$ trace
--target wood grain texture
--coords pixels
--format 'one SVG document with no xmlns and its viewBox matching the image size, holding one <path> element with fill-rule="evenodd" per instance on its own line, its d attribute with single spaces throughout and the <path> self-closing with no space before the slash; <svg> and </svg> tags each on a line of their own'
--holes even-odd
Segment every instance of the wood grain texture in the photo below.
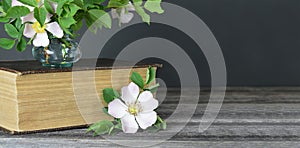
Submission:
<svg viewBox="0 0 300 148">
<path fill-rule="evenodd" d="M 122 147 L 117 143 L 123 143 L 130 144 L 137 147 L 146 144 L 159 143 L 154 147 L 249 147 L 298 147 L 300 143 L 300 88 L 296 87 L 282 87 L 270 88 L 265 87 L 261 88 L 228 88 L 222 107 L 214 123 L 205 131 L 201 133 L 198 132 L 199 122 L 207 122 L 201 119 L 206 107 L 210 93 L 209 89 L 202 89 L 199 103 L 194 115 L 185 127 L 178 132 L 174 132 L 186 121 L 182 120 L 184 116 L 168 121 L 168 130 L 157 133 L 151 133 L 143 131 L 133 135 L 121 133 L 113 136 L 103 136 L 93 137 L 91 133 L 86 134 L 86 128 L 75 129 L 59 131 L 17 135 L 10 135 L 0 131 L 0 146 L 7 147 L 70 147 Z M 165 118 L 169 117 L 176 108 L 180 94 L 178 89 L 168 89 L 167 97 L 161 104 L 157 111 Z M 195 90 L 189 88 L 190 92 L 182 98 L 188 100 L 195 94 Z M 175 135 L 166 141 L 160 141 L 168 135 Z M 186 103 L 186 108 L 188 111 L 190 104 Z M 111 142 L 113 139 L 115 143 Z"/>
</svg>

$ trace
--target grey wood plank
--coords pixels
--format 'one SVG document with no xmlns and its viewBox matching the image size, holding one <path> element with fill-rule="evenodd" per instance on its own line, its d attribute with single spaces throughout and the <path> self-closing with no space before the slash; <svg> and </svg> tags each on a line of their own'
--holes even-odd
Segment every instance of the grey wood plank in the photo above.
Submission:
<svg viewBox="0 0 300 148">
<path fill-rule="evenodd" d="M 85 139 L 81 140 L 75 139 L 67 139 L 61 138 L 60 140 L 44 138 L 28 139 L 8 138 L 6 139 L 2 139 L 6 142 L 2 143 L 0 147 L 20 147 L 24 148 L 41 147 L 72 147 L 70 148 L 79 147 L 124 147 L 102 139 L 98 140 L 93 140 Z M 199 147 L 222 148 L 231 148 L 240 147 L 251 148 L 256 147 L 260 148 L 271 147 L 281 147 L 296 148 L 300 143 L 299 141 L 282 141 L 278 142 L 274 141 L 167 141 L 152 147 L 159 147 L 163 148 L 165 147 L 180 148 L 185 147 L 189 148 L 190 147 Z M 134 143 L 129 143 L 133 146 L 138 147 L 138 143 L 146 143 L 150 141 L 138 141 L 140 142 L 135 141 Z"/>
<path fill-rule="evenodd" d="M 0 131 L 0 147 L 56 147 L 72 147 L 76 146 L 81 147 L 96 147 L 100 146 L 107 147 L 112 147 L 119 146 L 104 138 L 113 139 L 117 141 L 131 143 L 135 146 L 136 139 L 140 142 L 151 143 L 159 141 L 168 135 L 174 135 L 171 139 L 157 146 L 160 147 L 249 147 L 298 147 L 300 139 L 300 87 L 287 87 L 263 88 L 236 87 L 232 88 L 228 88 L 222 107 L 215 121 L 205 132 L 199 133 L 198 130 L 200 122 L 209 122 L 202 117 L 205 111 L 210 93 L 210 89 L 202 89 L 200 94 L 198 106 L 194 113 L 194 115 L 186 126 L 180 132 L 175 132 L 185 121 L 186 114 L 191 112 L 190 107 L 194 105 L 190 100 L 197 92 L 191 88 L 187 89 L 189 92 L 181 98 L 186 100 L 184 102 L 185 108 L 179 112 L 181 113 L 176 119 L 168 120 L 168 130 L 157 133 L 142 132 L 132 135 L 121 133 L 116 135 L 107 137 L 93 137 L 91 133 L 86 134 L 86 128 L 60 131 L 47 132 L 21 135 L 10 135 Z M 174 111 L 178 105 L 179 97 L 180 94 L 177 88 L 168 89 L 168 96 L 163 102 L 157 111 L 165 118 L 169 117 Z M 130 137 L 135 140 L 128 140 Z"/>
</svg>

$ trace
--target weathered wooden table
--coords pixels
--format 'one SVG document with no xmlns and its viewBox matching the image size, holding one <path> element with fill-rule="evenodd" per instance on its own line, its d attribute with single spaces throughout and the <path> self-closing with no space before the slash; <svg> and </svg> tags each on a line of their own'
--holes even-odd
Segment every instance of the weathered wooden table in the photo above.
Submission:
<svg viewBox="0 0 300 148">
<path fill-rule="evenodd" d="M 93 137 L 91 133 L 87 134 L 85 128 L 51 132 L 37 133 L 18 135 L 11 135 L 4 132 L 0 132 L 0 147 L 121 147 L 120 143 L 125 143 L 128 145 L 138 147 L 148 143 L 159 143 L 154 146 L 161 147 L 298 147 L 300 144 L 300 88 L 296 87 L 248 88 L 227 88 L 227 92 L 221 109 L 214 123 L 205 131 L 201 133 L 198 132 L 199 123 L 207 104 L 210 93 L 210 90 L 202 90 L 197 109 L 194 115 L 186 126 L 179 133 L 171 133 L 181 121 L 180 118 L 169 122 L 167 133 L 174 136 L 165 141 L 164 134 L 144 132 L 142 131 L 137 134 L 131 135 L 120 133 L 113 136 L 97 137 Z M 176 108 L 179 98 L 180 92 L 174 88 L 168 91 L 167 97 L 157 111 L 164 117 L 168 117 Z M 183 96 L 187 99 L 193 95 L 193 91 L 191 90 L 190 96 Z M 129 137 L 133 140 L 128 140 Z M 189 105 L 187 103 L 187 110 Z"/>
</svg>

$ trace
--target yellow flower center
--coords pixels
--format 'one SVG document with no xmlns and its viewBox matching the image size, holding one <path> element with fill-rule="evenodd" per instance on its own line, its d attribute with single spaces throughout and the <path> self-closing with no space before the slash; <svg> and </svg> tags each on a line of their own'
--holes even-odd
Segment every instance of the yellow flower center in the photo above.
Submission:
<svg viewBox="0 0 300 148">
<path fill-rule="evenodd" d="M 34 22 L 36 23 L 33 23 L 32 27 L 35 31 L 37 33 L 44 33 L 45 31 L 46 25 L 45 25 L 41 27 L 40 23 L 38 22 Z"/>
<path fill-rule="evenodd" d="M 136 105 L 130 105 L 128 109 L 128 112 L 133 115 L 137 115 L 138 114 L 140 110 L 138 106 L 139 105 L 134 104 Z"/>
<path fill-rule="evenodd" d="M 38 3 L 42 0 L 36 0 L 37 4 Z"/>
</svg>

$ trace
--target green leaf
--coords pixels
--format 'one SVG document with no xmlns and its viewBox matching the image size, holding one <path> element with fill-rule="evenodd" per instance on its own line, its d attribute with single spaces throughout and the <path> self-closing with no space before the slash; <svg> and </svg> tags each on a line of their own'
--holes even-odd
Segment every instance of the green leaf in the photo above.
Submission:
<svg viewBox="0 0 300 148">
<path fill-rule="evenodd" d="M 83 25 L 82 19 L 81 21 L 76 21 L 78 22 L 72 25 L 74 26 L 71 26 L 71 29 L 75 32 L 79 31 L 82 27 Z"/>
<path fill-rule="evenodd" d="M 165 122 L 161 123 L 161 126 L 163 130 L 166 130 L 167 128 L 167 124 L 168 123 Z"/>
<path fill-rule="evenodd" d="M 38 3 L 37 0 L 17 0 L 24 4 L 34 7 L 38 7 Z"/>
<path fill-rule="evenodd" d="M 60 15 L 64 17 L 69 17 L 70 11 L 70 9 L 68 5 L 64 5 L 63 8 L 63 13 Z"/>
<path fill-rule="evenodd" d="M 94 124 L 89 127 L 87 131 L 88 132 L 94 131 L 94 133 L 95 131 L 94 136 L 101 135 L 109 133 L 110 129 L 115 126 L 114 125 L 112 122 L 113 121 L 103 120 L 105 121 L 101 121 Z"/>
<path fill-rule="evenodd" d="M 111 88 L 107 88 L 103 90 L 103 95 L 104 101 L 108 104 L 115 99 L 120 97 L 119 93 L 113 89 Z"/>
<path fill-rule="evenodd" d="M 155 133 L 159 131 L 161 129 L 155 126 L 152 126 L 146 129 L 146 131 L 153 133 Z"/>
<path fill-rule="evenodd" d="M 97 27 L 101 28 L 103 26 L 110 29 L 112 25 L 112 20 L 110 16 L 107 12 L 106 12 L 102 10 L 92 9 L 88 11 L 90 18 L 93 19 L 94 22 Z"/>
<path fill-rule="evenodd" d="M 3 8 L 4 12 L 7 12 L 10 7 L 11 9 L 12 0 L 3 0 Z"/>
<path fill-rule="evenodd" d="M 88 28 L 91 32 L 96 33 L 98 29 L 98 28 L 102 28 L 103 26 L 107 28 L 111 28 L 112 22 L 111 18 L 109 14 L 102 10 L 94 9 L 92 9 L 88 11 L 87 15 L 85 15 L 86 25 L 87 23 Z"/>
<path fill-rule="evenodd" d="M 73 17 L 62 17 L 58 19 L 58 21 L 60 25 L 60 26 L 64 31 L 66 33 L 72 36 L 73 36 L 72 31 L 71 33 L 70 29 L 73 24 L 76 24 L 76 22 Z"/>
<path fill-rule="evenodd" d="M 145 22 L 147 23 L 150 24 L 150 17 L 144 10 L 141 5 L 142 5 L 143 1 L 141 0 L 133 0 L 135 9 L 136 11 L 141 17 L 144 23 Z"/>
<path fill-rule="evenodd" d="M 160 86 L 160 84 L 158 83 L 156 84 L 151 86 L 144 90 L 147 90 L 151 92 L 152 93 L 158 92 L 157 91 Z"/>
<path fill-rule="evenodd" d="M 147 1 L 144 6 L 145 8 L 146 9 L 152 13 L 157 12 L 155 13 L 161 14 L 165 11 L 161 8 L 161 0 L 147 0 Z"/>
<path fill-rule="evenodd" d="M 70 12 L 68 15 L 69 17 L 73 17 L 77 12 L 77 11 L 81 9 L 80 7 L 75 4 L 71 3 L 69 6 Z"/>
<path fill-rule="evenodd" d="M 18 30 L 13 26 L 15 25 L 9 24 L 5 24 L 4 26 L 5 30 L 10 37 L 14 38 L 18 38 L 19 33 Z"/>
<path fill-rule="evenodd" d="M 3 13 L 4 11 L 3 7 L 0 5 L 0 13 Z"/>
<path fill-rule="evenodd" d="M 85 17 L 85 21 L 89 30 L 94 33 L 96 34 L 97 33 L 97 29 L 98 29 L 97 25 L 94 24 L 95 21 L 93 20 L 92 19 L 89 15 L 85 15 L 84 19 Z"/>
<path fill-rule="evenodd" d="M 86 7 L 88 5 L 99 4 L 105 1 L 106 0 L 83 0 L 83 3 Z"/>
<path fill-rule="evenodd" d="M 110 116 L 111 116 L 108 112 L 108 107 L 104 107 L 103 109 L 102 107 L 102 111 L 106 114 Z"/>
<path fill-rule="evenodd" d="M 64 9 L 65 4 L 72 2 L 74 0 L 54 0 L 56 1 L 50 0 L 57 3 L 57 4 L 56 14 L 59 16 L 61 16 L 63 12 L 63 7 Z"/>
<path fill-rule="evenodd" d="M 42 7 L 38 8 L 36 7 L 34 10 L 34 17 L 40 24 L 42 27 L 45 23 L 46 17 L 47 16 L 47 12 L 46 8 Z"/>
<path fill-rule="evenodd" d="M 143 0 L 133 0 L 134 5 L 142 6 L 141 5 L 143 4 Z"/>
<path fill-rule="evenodd" d="M 13 7 L 10 7 L 12 8 L 8 9 L 6 16 L 6 17 L 11 18 L 19 18 L 23 16 L 25 16 L 30 13 L 30 11 L 27 7 L 23 6 L 17 6 Z"/>
<path fill-rule="evenodd" d="M 5 23 L 9 22 L 10 19 L 9 18 L 1 17 L 0 18 L 0 22 Z"/>
<path fill-rule="evenodd" d="M 21 25 L 20 29 L 19 30 L 18 40 L 20 41 L 22 39 L 25 26 L 26 25 Z"/>
<path fill-rule="evenodd" d="M 157 123 L 153 125 L 155 126 L 153 127 L 155 127 L 160 130 L 161 128 L 162 130 L 162 125 L 161 127 L 162 124 L 161 123 Z"/>
<path fill-rule="evenodd" d="M 110 0 L 107 6 L 109 8 L 118 8 L 126 6 L 129 2 L 129 0 Z"/>
<path fill-rule="evenodd" d="M 160 124 L 161 129 L 165 130 L 167 127 L 167 123 L 159 116 L 157 116 L 157 123 L 161 123 Z"/>
<path fill-rule="evenodd" d="M 156 71 L 154 67 L 149 67 L 147 70 L 146 80 L 146 84 L 149 84 L 155 80 L 156 76 Z"/>
<path fill-rule="evenodd" d="M 46 9 L 50 14 L 54 14 L 54 10 L 52 6 L 49 1 L 50 0 L 44 0 L 44 5 Z"/>
<path fill-rule="evenodd" d="M 122 129 L 122 125 L 119 119 L 118 121 L 117 119 L 116 124 L 117 125 L 113 125 L 115 126 L 111 128 L 108 134 L 110 135 L 114 135 L 121 131 Z"/>
<path fill-rule="evenodd" d="M 12 49 L 15 43 L 15 40 L 13 40 L 5 38 L 0 38 L 0 47 L 5 49 L 8 50 Z"/>
<path fill-rule="evenodd" d="M 45 23 L 47 15 L 47 11 L 45 7 L 41 7 L 39 10 L 41 11 L 39 11 L 40 13 L 40 21 L 42 22 L 40 22 L 43 26 Z"/>
<path fill-rule="evenodd" d="M 77 11 L 77 12 L 74 16 L 73 18 L 78 22 L 82 22 L 82 20 L 86 14 L 87 13 L 82 10 L 81 10 Z"/>
<path fill-rule="evenodd" d="M 118 123 L 114 126 L 116 129 L 122 130 L 122 124 L 120 120 L 121 119 L 118 119 L 114 120 Z"/>
<path fill-rule="evenodd" d="M 84 4 L 83 5 L 83 0 L 74 0 L 73 3 L 82 8 Z"/>
<path fill-rule="evenodd" d="M 130 78 L 132 82 L 133 82 L 138 85 L 141 89 L 144 89 L 144 81 L 142 77 L 139 73 L 135 72 L 133 72 Z"/>
<path fill-rule="evenodd" d="M 111 135 L 114 129 L 115 129 L 113 125 L 109 130 L 108 134 Z"/>
<path fill-rule="evenodd" d="M 164 119 L 163 121 L 161 117 L 157 116 L 157 119 L 156 123 L 152 126 L 148 128 L 147 127 L 147 131 L 152 132 L 158 132 L 160 130 L 166 130 L 167 126 L 167 122 L 164 121 Z"/>
<path fill-rule="evenodd" d="M 61 17 L 63 18 L 59 18 L 59 25 L 60 23 L 61 27 L 69 29 L 67 28 L 70 28 L 70 26 L 76 23 L 76 22 L 73 17 Z"/>
<path fill-rule="evenodd" d="M 17 47 L 17 51 L 21 52 L 25 51 L 27 43 L 26 42 L 25 38 L 22 37 L 20 41 L 18 42 Z"/>
<path fill-rule="evenodd" d="M 22 20 L 19 18 L 17 18 L 15 22 L 15 27 L 20 31 L 22 23 Z"/>
<path fill-rule="evenodd" d="M 62 1 L 67 2 L 69 0 L 51 0 L 52 2 L 56 2 L 57 3 Z"/>
<path fill-rule="evenodd" d="M 77 21 L 77 23 L 73 24 L 71 27 L 71 29 L 75 32 L 81 29 L 83 25 L 82 21 Z"/>
<path fill-rule="evenodd" d="M 58 3 L 57 7 L 56 12 L 58 16 L 62 16 L 61 15 L 63 11 L 63 6 L 65 3 L 65 1 L 62 1 L 58 2 Z"/>
</svg>

